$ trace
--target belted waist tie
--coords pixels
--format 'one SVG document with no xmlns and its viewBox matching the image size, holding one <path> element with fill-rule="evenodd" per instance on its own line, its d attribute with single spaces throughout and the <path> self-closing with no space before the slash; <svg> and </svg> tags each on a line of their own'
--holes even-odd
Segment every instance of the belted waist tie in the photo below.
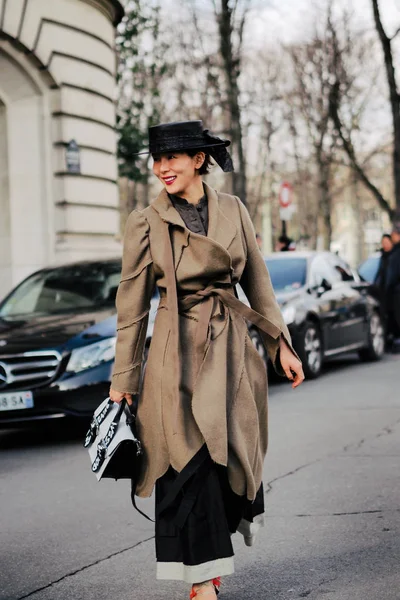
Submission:
<svg viewBox="0 0 400 600">
<path fill-rule="evenodd" d="M 179 310 L 184 312 L 201 303 L 195 339 L 196 372 L 202 362 L 207 342 L 209 324 L 214 308 L 216 299 L 220 300 L 224 305 L 237 313 L 276 340 L 281 333 L 281 329 L 262 315 L 239 300 L 234 294 L 233 285 L 220 283 L 210 284 L 204 289 L 191 294 L 180 296 L 178 301 L 173 253 L 169 229 L 169 225 L 165 223 L 165 271 L 167 294 L 167 306 L 169 314 L 170 326 L 171 358 L 173 373 L 173 396 L 176 400 L 176 412 L 175 425 L 177 422 L 179 407 Z"/>
</svg>

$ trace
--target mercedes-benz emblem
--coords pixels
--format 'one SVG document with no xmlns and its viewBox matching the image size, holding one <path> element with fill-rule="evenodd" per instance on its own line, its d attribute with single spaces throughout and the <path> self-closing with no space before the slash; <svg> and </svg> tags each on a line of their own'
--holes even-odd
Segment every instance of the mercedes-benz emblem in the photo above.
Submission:
<svg viewBox="0 0 400 600">
<path fill-rule="evenodd" d="M 0 340 L 0 347 L 4 347 L 7 343 L 7 341 L 5 340 Z"/>
<path fill-rule="evenodd" d="M 7 384 L 8 377 L 6 368 L 4 364 L 0 362 L 0 388 L 2 388 L 6 386 Z"/>
</svg>

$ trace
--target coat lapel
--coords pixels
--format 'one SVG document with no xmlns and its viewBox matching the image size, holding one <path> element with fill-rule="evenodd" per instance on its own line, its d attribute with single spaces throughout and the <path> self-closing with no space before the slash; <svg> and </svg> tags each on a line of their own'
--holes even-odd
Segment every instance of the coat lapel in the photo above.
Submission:
<svg viewBox="0 0 400 600">
<path fill-rule="evenodd" d="M 237 234 L 237 229 L 234 223 L 226 217 L 224 213 L 221 211 L 217 192 L 212 188 L 206 184 L 204 184 L 205 190 L 207 195 L 208 201 L 209 224 L 208 229 L 208 238 L 216 242 L 226 250 L 227 250 Z"/>
<path fill-rule="evenodd" d="M 208 201 L 208 216 L 209 220 L 207 237 L 191 233 L 185 224 L 178 212 L 172 204 L 165 189 L 161 191 L 159 195 L 152 204 L 153 208 L 164 222 L 174 225 L 176 230 L 172 236 L 173 242 L 175 270 L 177 269 L 181 260 L 184 248 L 189 245 L 189 238 L 192 234 L 193 239 L 201 237 L 201 242 L 205 250 L 208 244 L 212 253 L 222 251 L 225 260 L 229 258 L 228 248 L 237 234 L 237 229 L 234 223 L 224 214 L 220 208 L 218 196 L 217 192 L 212 188 L 206 184 L 204 185 Z"/>
<path fill-rule="evenodd" d="M 178 212 L 172 204 L 165 189 L 163 189 L 155 201 L 151 205 L 165 223 L 175 225 L 178 229 L 171 238 L 173 243 L 175 270 L 178 268 L 184 248 L 188 246 L 189 242 L 189 231 L 186 227 L 184 222 Z"/>
<path fill-rule="evenodd" d="M 186 229 L 186 227 L 183 221 L 178 212 L 174 207 L 171 202 L 165 189 L 163 189 L 158 196 L 154 201 L 151 206 L 155 209 L 160 216 L 163 221 L 173 224 Z"/>
</svg>

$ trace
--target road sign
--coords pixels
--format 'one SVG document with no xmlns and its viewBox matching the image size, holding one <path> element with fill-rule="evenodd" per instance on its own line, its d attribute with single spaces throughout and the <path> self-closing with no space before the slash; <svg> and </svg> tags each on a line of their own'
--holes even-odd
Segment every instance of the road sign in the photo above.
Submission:
<svg viewBox="0 0 400 600">
<path fill-rule="evenodd" d="M 291 184 L 285 181 L 281 184 L 279 196 L 279 201 L 281 208 L 286 208 L 290 206 L 292 202 L 293 190 Z"/>
<path fill-rule="evenodd" d="M 78 145 L 75 140 L 71 140 L 66 148 L 66 164 L 67 172 L 72 173 L 80 174 L 81 170 L 80 154 L 80 150 Z"/>
</svg>

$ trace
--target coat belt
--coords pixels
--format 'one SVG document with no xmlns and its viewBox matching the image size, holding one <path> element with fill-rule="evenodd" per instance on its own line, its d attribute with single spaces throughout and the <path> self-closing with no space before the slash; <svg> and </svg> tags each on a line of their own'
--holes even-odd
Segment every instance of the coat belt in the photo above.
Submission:
<svg viewBox="0 0 400 600">
<path fill-rule="evenodd" d="M 201 302 L 195 339 L 196 373 L 203 361 L 207 342 L 210 321 L 214 308 L 216 299 L 221 301 L 225 306 L 233 310 L 271 337 L 277 339 L 281 333 L 281 329 L 265 317 L 242 302 L 234 294 L 232 284 L 227 285 L 219 284 L 210 284 L 204 289 L 178 298 L 172 245 L 170 235 L 169 224 L 165 222 L 165 271 L 167 298 L 167 305 L 170 323 L 170 336 L 173 377 L 173 397 L 176 403 L 175 408 L 175 433 L 179 411 L 179 310 L 186 311 Z"/>
</svg>

